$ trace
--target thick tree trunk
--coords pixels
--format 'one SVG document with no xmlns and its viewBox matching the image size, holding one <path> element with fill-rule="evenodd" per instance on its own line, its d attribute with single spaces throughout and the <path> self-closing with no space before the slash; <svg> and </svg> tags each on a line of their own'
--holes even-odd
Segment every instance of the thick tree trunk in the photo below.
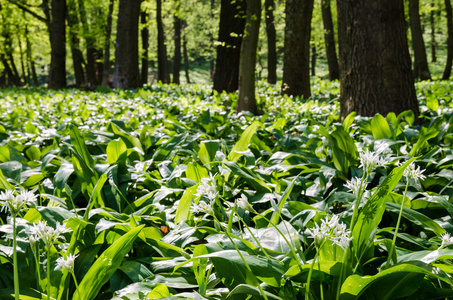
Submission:
<svg viewBox="0 0 453 300">
<path fill-rule="evenodd" d="M 183 48 L 184 66 L 186 82 L 187 83 L 189 84 L 190 82 L 189 69 L 189 60 L 187 48 L 187 41 L 185 36 L 184 34 L 183 41 Z"/>
<path fill-rule="evenodd" d="M 167 53 L 165 41 L 165 35 L 163 26 L 162 13 L 162 0 L 156 0 L 156 17 L 158 36 L 158 81 L 162 81 L 164 83 L 170 83 L 169 78 L 169 73 L 167 57 Z"/>
<path fill-rule="evenodd" d="M 330 0 L 321 0 L 322 17 L 323 21 L 324 29 L 324 36 L 326 51 L 327 60 L 329 72 L 329 80 L 339 80 L 339 68 L 338 61 L 335 44 L 335 36 L 331 10 Z"/>
<path fill-rule="evenodd" d="M 414 55 L 414 77 L 423 80 L 430 80 L 431 77 L 428 65 L 425 45 L 423 39 L 423 34 L 420 20 L 419 9 L 419 0 L 409 0 L 409 4 L 410 24 L 411 29 L 412 43 Z"/>
<path fill-rule="evenodd" d="M 180 80 L 181 58 L 181 29 L 182 23 L 180 17 L 179 18 L 180 12 L 180 0 L 176 0 L 176 8 L 174 18 L 174 31 L 175 29 L 174 38 L 174 44 L 175 50 L 174 48 L 173 70 L 173 83 L 178 84 L 180 84 Z"/>
<path fill-rule="evenodd" d="M 453 17 L 451 1 L 449 0 L 445 0 L 445 4 L 447 20 L 447 30 L 448 34 L 447 45 L 447 59 L 446 64 L 442 78 L 442 80 L 449 80 L 451 73 L 452 66 L 453 60 Z"/>
<path fill-rule="evenodd" d="M 114 4 L 114 0 L 110 0 L 109 5 L 109 10 L 108 12 L 106 26 L 106 30 L 104 40 L 104 64 L 102 78 L 102 86 L 104 87 L 108 87 L 109 83 L 110 65 L 110 41 L 112 29 L 112 19 Z"/>
<path fill-rule="evenodd" d="M 69 35 L 70 45 L 72 57 L 74 71 L 75 83 L 76 87 L 82 86 L 85 82 L 83 66 L 83 55 L 79 44 L 80 42 L 78 34 L 79 30 L 79 21 L 75 4 L 75 0 L 68 0 L 68 12 L 67 21 L 69 29 Z"/>
<path fill-rule="evenodd" d="M 51 59 L 48 83 L 48 87 L 52 89 L 57 89 L 66 87 L 66 49 L 65 45 L 66 37 L 65 18 L 66 14 L 66 0 L 52 0 L 52 10 L 51 8 L 52 19 L 50 29 L 51 58 Z"/>
<path fill-rule="evenodd" d="M 120 0 L 119 5 L 119 9 L 117 29 L 117 35 L 115 55 L 115 63 L 114 80 L 113 84 L 115 88 L 123 88 L 125 89 L 141 87 L 138 58 L 138 41 L 139 21 L 141 0 Z"/>
<path fill-rule="evenodd" d="M 284 45 L 285 51 L 284 57 L 282 93 L 293 96 L 301 96 L 308 99 L 311 95 L 310 84 L 310 45 L 311 23 L 314 1 L 312 0 L 287 0 L 285 12 L 286 16 L 285 39 Z"/>
<path fill-rule="evenodd" d="M 277 62 L 276 39 L 276 32 L 273 11 L 274 13 L 275 5 L 274 0 L 265 0 L 265 15 L 267 39 L 268 59 L 267 58 L 268 78 L 268 83 L 275 84 L 277 80 Z"/>
<path fill-rule="evenodd" d="M 242 42 L 240 55 L 239 76 L 239 90 L 236 112 L 247 111 L 251 112 L 256 115 L 257 110 L 255 92 L 255 72 L 257 49 L 261 16 L 261 0 L 248 0 L 247 7 L 246 23 L 244 32 L 246 32 Z"/>
<path fill-rule="evenodd" d="M 339 54 L 341 95 L 340 102 L 340 117 L 344 118 L 350 113 L 354 111 L 363 116 L 374 116 L 377 112 L 385 116 L 391 112 L 398 114 L 406 110 L 412 110 L 418 119 L 419 111 L 414 85 L 414 81 L 411 70 L 411 64 L 406 35 L 403 0 L 337 0 L 339 39 Z"/>
<path fill-rule="evenodd" d="M 238 0 L 234 3 L 230 0 L 221 0 L 221 4 L 219 29 L 216 64 L 216 68 L 214 76 L 213 89 L 220 93 L 224 91 L 231 93 L 237 91 L 239 79 L 239 68 L 240 52 L 243 32 L 244 32 L 246 8 L 246 0 Z"/>
<path fill-rule="evenodd" d="M 141 11 L 141 23 L 142 27 L 141 31 L 142 45 L 142 52 L 143 50 L 141 61 L 141 80 L 142 84 L 146 84 L 148 81 L 148 58 L 149 38 L 148 17 L 148 13 L 143 11 L 142 13 Z"/>
</svg>

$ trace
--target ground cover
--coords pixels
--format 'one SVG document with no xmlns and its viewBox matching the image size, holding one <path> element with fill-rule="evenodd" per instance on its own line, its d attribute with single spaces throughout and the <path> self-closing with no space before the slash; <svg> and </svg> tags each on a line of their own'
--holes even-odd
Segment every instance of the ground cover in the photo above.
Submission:
<svg viewBox="0 0 453 300">
<path fill-rule="evenodd" d="M 314 97 L 310 101 L 280 97 L 278 88 L 260 82 L 258 89 L 261 115 L 234 114 L 235 95 L 213 94 L 209 86 L 201 85 L 149 87 L 135 91 L 100 90 L 92 93 L 74 90 L 52 91 L 41 89 L 8 89 L 0 91 L 0 199 L 3 203 L 0 250 L 0 295 L 7 298 L 14 294 L 14 286 L 20 289 L 22 299 L 93 299 L 244 299 L 248 297 L 271 299 L 357 299 L 393 299 L 397 298 L 432 299 L 452 297 L 452 234 L 453 131 L 451 83 L 417 83 L 423 125 L 415 125 L 412 113 L 364 118 L 351 115 L 340 123 L 338 117 L 338 84 L 319 81 L 314 84 Z"/>
</svg>

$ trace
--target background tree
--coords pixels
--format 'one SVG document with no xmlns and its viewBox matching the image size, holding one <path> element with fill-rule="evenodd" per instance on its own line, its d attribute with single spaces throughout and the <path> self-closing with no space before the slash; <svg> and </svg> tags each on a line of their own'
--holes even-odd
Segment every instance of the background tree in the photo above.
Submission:
<svg viewBox="0 0 453 300">
<path fill-rule="evenodd" d="M 337 56 L 336 49 L 334 26 L 332 16 L 330 0 L 321 0 L 321 7 L 323 24 L 324 32 L 324 36 L 326 52 L 328 69 L 329 69 L 329 80 L 335 80 L 339 79 L 339 69 L 338 60 Z"/>
<path fill-rule="evenodd" d="M 141 28 L 142 53 L 141 58 L 141 80 L 142 84 L 146 84 L 148 81 L 148 70 L 149 66 L 148 65 L 149 61 L 148 57 L 149 39 L 148 15 L 148 12 L 144 11 L 142 11 L 140 16 Z"/>
<path fill-rule="evenodd" d="M 341 95 L 340 102 L 340 117 L 343 118 L 354 111 L 363 116 L 373 116 L 377 113 L 385 115 L 392 111 L 398 114 L 406 110 L 412 110 L 417 118 L 419 114 L 419 110 L 414 85 L 414 81 L 411 70 L 411 62 L 408 48 L 405 25 L 403 0 L 337 0 L 340 76 Z"/>
<path fill-rule="evenodd" d="M 102 86 L 107 87 L 109 83 L 110 65 L 110 43 L 112 28 L 113 16 L 114 4 L 114 0 L 109 0 L 109 4 L 107 16 L 106 21 L 106 28 L 104 38 L 104 66 L 102 76 Z"/>
<path fill-rule="evenodd" d="M 180 80 L 181 58 L 181 32 L 182 22 L 180 16 L 180 0 L 176 0 L 175 2 L 174 25 L 174 50 L 173 73 L 173 83 L 178 84 L 180 84 Z"/>
<path fill-rule="evenodd" d="M 266 23 L 267 43 L 268 57 L 267 61 L 268 77 L 267 76 L 268 83 L 273 84 L 277 83 L 277 60 L 276 37 L 275 20 L 274 16 L 275 4 L 274 0 L 265 0 L 265 19 Z"/>
<path fill-rule="evenodd" d="M 285 12 L 286 17 L 285 38 L 284 46 L 285 50 L 283 65 L 283 74 L 282 93 L 293 96 L 300 96 L 307 98 L 311 96 L 310 81 L 310 67 L 309 63 L 310 55 L 310 41 L 311 23 L 314 0 L 304 0 L 300 1 L 294 0 L 287 0 Z"/>
<path fill-rule="evenodd" d="M 167 57 L 167 53 L 164 28 L 162 17 L 162 0 L 156 0 L 156 17 L 157 27 L 158 35 L 157 33 L 158 53 L 158 80 L 164 83 L 170 83 L 170 77 L 169 68 Z"/>
<path fill-rule="evenodd" d="M 71 51 L 75 81 L 75 86 L 79 87 L 85 84 L 85 78 L 83 64 L 84 63 L 83 54 L 80 48 L 80 42 L 79 33 L 80 29 L 79 27 L 80 23 L 78 18 L 76 2 L 75 0 L 68 0 L 67 4 L 68 10 L 67 21 L 69 29 L 68 31 Z"/>
<path fill-rule="evenodd" d="M 447 42 L 447 54 L 446 65 L 443 74 L 442 78 L 443 80 L 447 80 L 450 78 L 453 60 L 453 17 L 451 1 L 449 0 L 445 0 L 445 5 L 447 21 L 447 31 L 448 35 Z"/>
<path fill-rule="evenodd" d="M 410 22 L 412 41 L 412 46 L 414 54 L 414 63 L 413 67 L 414 77 L 419 78 L 422 80 L 430 80 L 431 78 L 427 60 L 426 50 L 423 38 L 422 26 L 421 26 L 419 10 L 419 0 L 409 0 L 409 6 Z"/>
<path fill-rule="evenodd" d="M 51 60 L 49 74 L 48 87 L 54 89 L 62 88 L 66 87 L 66 28 L 65 24 L 66 8 L 66 0 L 52 0 L 51 13 L 52 13 L 50 31 L 51 56 Z"/>
</svg>

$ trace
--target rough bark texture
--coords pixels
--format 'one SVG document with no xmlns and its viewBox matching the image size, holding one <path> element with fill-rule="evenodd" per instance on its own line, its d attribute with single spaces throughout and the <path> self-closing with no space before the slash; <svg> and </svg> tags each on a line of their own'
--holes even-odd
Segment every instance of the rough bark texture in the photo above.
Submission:
<svg viewBox="0 0 453 300">
<path fill-rule="evenodd" d="M 114 0 L 110 0 L 109 5 L 109 9 L 107 17 L 106 28 L 106 30 L 104 40 L 104 64 L 102 78 L 102 86 L 106 87 L 109 85 L 110 63 L 110 41 L 112 29 L 112 20 L 114 4 Z"/>
<path fill-rule="evenodd" d="M 445 4 L 447 20 L 447 29 L 448 33 L 447 46 L 447 59 L 446 64 L 442 78 L 442 80 L 449 80 L 451 73 L 452 66 L 453 60 L 453 17 L 451 1 L 449 0 L 445 0 Z"/>
<path fill-rule="evenodd" d="M 414 55 L 414 63 L 413 70 L 415 78 L 419 78 L 422 80 L 430 80 L 431 77 L 428 65 L 426 51 L 424 42 L 423 38 L 423 34 L 420 20 L 419 9 L 419 0 L 409 0 L 409 4 L 410 24 L 411 29 L 412 43 Z"/>
<path fill-rule="evenodd" d="M 146 84 L 148 81 L 148 58 L 149 38 L 148 17 L 148 13 L 146 12 L 141 12 L 141 23 L 142 27 L 141 31 L 142 47 L 141 68 L 141 80 L 142 84 Z"/>
<path fill-rule="evenodd" d="M 339 39 L 339 55 L 341 92 L 340 105 L 340 115 L 342 119 L 354 111 L 363 116 L 374 116 L 377 112 L 385 116 L 390 112 L 398 114 L 406 110 L 412 110 L 417 118 L 419 114 L 418 103 L 416 97 L 406 34 L 403 0 L 337 0 Z"/>
<path fill-rule="evenodd" d="M 267 61 L 268 75 L 267 81 L 271 84 L 275 84 L 277 80 L 277 62 L 276 39 L 276 32 L 274 18 L 274 13 L 275 5 L 274 0 L 265 0 L 265 15 L 267 39 L 268 57 Z"/>
<path fill-rule="evenodd" d="M 311 23 L 314 0 L 287 0 L 285 12 L 286 16 L 285 39 L 284 46 L 285 50 L 284 59 L 282 93 L 293 96 L 300 96 L 307 98 L 311 96 L 310 83 L 310 67 L 309 63 L 310 57 L 310 43 Z"/>
<path fill-rule="evenodd" d="M 50 29 L 51 58 L 51 59 L 48 83 L 48 87 L 52 89 L 57 89 L 66 87 L 66 67 L 65 63 L 66 55 L 66 49 L 65 45 L 66 37 L 65 18 L 66 14 L 66 0 L 52 0 L 52 10 L 51 8 L 52 19 Z"/>
<path fill-rule="evenodd" d="M 322 17 L 323 21 L 324 31 L 324 36 L 326 51 L 327 60 L 329 72 L 329 80 L 335 80 L 339 79 L 339 69 L 337 53 L 336 52 L 334 27 L 332 17 L 330 0 L 321 0 Z"/>
<path fill-rule="evenodd" d="M 167 54 L 165 40 L 165 35 L 163 26 L 162 15 L 162 0 L 156 0 L 156 17 L 158 36 L 158 81 L 162 81 L 164 83 L 170 83 L 169 76 L 169 72 L 167 58 Z"/>
<path fill-rule="evenodd" d="M 218 92 L 226 91 L 228 93 L 235 92 L 238 88 L 240 51 L 242 39 L 242 35 L 244 31 L 245 21 L 243 17 L 246 13 L 246 0 L 237 0 L 233 4 L 231 0 L 221 0 L 221 5 L 218 42 L 217 51 L 216 65 L 213 88 Z"/>
<path fill-rule="evenodd" d="M 247 111 L 257 114 L 255 91 L 255 70 L 257 49 L 261 16 L 261 0 L 248 0 L 247 7 L 247 12 L 245 30 L 245 32 L 241 46 L 239 72 L 239 90 L 236 112 Z"/>
<path fill-rule="evenodd" d="M 115 63 L 114 80 L 113 84 L 115 88 L 136 88 L 141 86 L 138 58 L 138 39 L 140 8 L 141 0 L 120 0 L 119 5 L 119 9 L 117 29 L 117 35 L 115 55 Z"/>
<path fill-rule="evenodd" d="M 173 70 L 173 83 L 178 84 L 180 84 L 180 80 L 181 58 L 181 28 L 182 24 L 181 20 L 179 16 L 180 12 L 180 2 L 181 1 L 177 0 L 176 5 L 176 9 L 174 17 L 174 44 L 175 50 L 174 48 Z"/>
</svg>

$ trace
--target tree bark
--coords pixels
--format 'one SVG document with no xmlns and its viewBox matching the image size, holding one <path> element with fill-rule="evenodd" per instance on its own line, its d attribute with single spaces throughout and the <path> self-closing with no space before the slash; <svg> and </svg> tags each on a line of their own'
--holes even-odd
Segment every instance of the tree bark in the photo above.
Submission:
<svg viewBox="0 0 453 300">
<path fill-rule="evenodd" d="M 414 77 L 423 80 L 430 80 L 431 77 L 427 61 L 427 58 L 425 46 L 423 39 L 423 34 L 420 20 L 419 9 L 419 0 L 409 0 L 409 4 L 410 24 L 411 29 L 412 43 L 414 55 Z"/>
<path fill-rule="evenodd" d="M 86 47 L 86 58 L 87 56 L 86 65 L 86 75 L 87 85 L 90 87 L 94 87 L 98 85 L 96 74 L 96 56 L 95 39 L 93 35 L 90 31 L 87 14 L 85 6 L 84 0 L 78 0 L 80 17 L 82 24 L 83 34 L 85 39 Z"/>
<path fill-rule="evenodd" d="M 284 45 L 285 51 L 284 57 L 282 93 L 292 96 L 301 96 L 308 99 L 311 95 L 310 84 L 310 45 L 311 23 L 314 1 L 312 0 L 287 0 L 285 12 L 286 16 L 285 39 Z"/>
<path fill-rule="evenodd" d="M 453 17 L 451 1 L 449 0 L 445 0 L 445 4 L 447 20 L 447 30 L 448 34 L 447 45 L 447 57 L 446 64 L 442 78 L 442 80 L 449 80 L 451 73 L 452 66 L 453 60 Z"/>
<path fill-rule="evenodd" d="M 178 84 L 180 84 L 180 80 L 181 58 L 181 27 L 182 25 L 180 17 L 180 0 L 176 0 L 176 9 L 174 17 L 174 31 L 175 29 L 174 38 L 174 44 L 175 50 L 174 48 L 173 70 L 173 83 Z"/>
<path fill-rule="evenodd" d="M 314 44 L 311 48 L 311 76 L 316 76 L 316 67 L 317 53 L 317 49 L 315 45 Z"/>
<path fill-rule="evenodd" d="M 240 52 L 242 37 L 244 31 L 245 21 L 243 17 L 246 13 L 246 0 L 238 0 L 234 3 L 230 0 L 221 0 L 221 4 L 218 41 L 216 63 L 213 86 L 214 90 L 220 93 L 224 91 L 228 93 L 234 92 L 238 90 L 239 76 L 239 68 Z"/>
<path fill-rule="evenodd" d="M 276 39 L 276 31 L 275 27 L 274 14 L 275 4 L 274 0 L 265 0 L 266 26 L 267 39 L 268 57 L 267 61 L 268 77 L 268 84 L 275 84 L 277 81 L 277 62 Z"/>
<path fill-rule="evenodd" d="M 138 39 L 140 8 L 141 0 L 120 0 L 119 5 L 119 9 L 117 29 L 117 35 L 115 55 L 115 63 L 114 80 L 113 84 L 115 88 L 120 88 L 127 89 L 141 87 L 138 58 Z"/>
<path fill-rule="evenodd" d="M 436 49 L 437 45 L 435 35 L 436 28 L 435 25 L 435 13 L 434 9 L 435 5 L 434 0 L 431 3 L 430 21 L 431 29 L 431 61 L 433 62 L 437 62 Z"/>
<path fill-rule="evenodd" d="M 162 13 L 162 0 L 156 0 L 156 17 L 158 36 L 158 77 L 157 79 L 163 83 L 170 83 L 169 78 L 169 74 L 167 57 L 167 53 L 165 39 L 165 35 L 163 26 Z"/>
<path fill-rule="evenodd" d="M 338 61 L 335 44 L 335 38 L 334 27 L 332 17 L 330 0 L 321 0 L 322 17 L 323 21 L 324 31 L 324 36 L 326 51 L 327 61 L 329 72 L 329 80 L 339 80 L 339 68 Z"/>
<path fill-rule="evenodd" d="M 76 87 L 82 86 L 85 82 L 84 72 L 83 65 L 83 54 L 81 50 L 79 45 L 80 41 L 78 34 L 79 30 L 79 20 L 77 14 L 76 6 L 74 0 L 68 0 L 68 12 L 67 21 L 69 29 L 69 35 L 70 45 L 72 57 L 74 71 L 75 83 Z"/>
<path fill-rule="evenodd" d="M 340 117 L 344 118 L 354 110 L 358 115 L 371 117 L 378 113 L 385 115 L 391 112 L 398 114 L 406 110 L 412 110 L 418 119 L 419 113 L 418 102 L 416 96 L 411 68 L 411 63 L 407 41 L 403 0 L 337 0 L 339 39 L 339 55 L 341 96 L 340 101 Z"/>
<path fill-rule="evenodd" d="M 57 89 L 66 87 L 66 66 L 65 62 L 66 58 L 66 49 L 65 45 L 66 37 L 65 18 L 66 14 L 66 0 L 52 0 L 51 13 L 52 14 L 50 30 L 51 59 L 48 83 L 48 87 L 52 89 Z"/>
<path fill-rule="evenodd" d="M 26 45 L 27 51 L 26 49 L 27 59 L 30 66 L 31 74 L 34 86 L 39 86 L 39 82 L 37 77 L 36 68 L 32 54 L 32 46 L 29 37 L 28 25 L 25 25 L 25 31 Z"/>
<path fill-rule="evenodd" d="M 184 62 L 184 66 L 186 82 L 187 83 L 189 84 L 190 83 L 189 68 L 189 60 L 187 48 L 187 41 L 185 36 L 184 34 L 183 41 L 183 50 Z"/>
<path fill-rule="evenodd" d="M 142 45 L 142 52 L 143 50 L 141 61 L 141 80 L 142 84 L 146 84 L 148 81 L 148 58 L 149 38 L 148 17 L 148 13 L 143 11 L 142 13 L 141 11 L 141 21 L 142 27 L 141 31 Z"/>
<path fill-rule="evenodd" d="M 246 22 L 244 33 L 245 32 L 242 42 L 240 55 L 239 76 L 239 89 L 237 106 L 236 110 L 237 112 L 246 111 L 252 112 L 253 114 L 257 113 L 256 99 L 255 94 L 255 72 L 257 49 L 261 16 L 261 0 L 248 0 Z"/>
<path fill-rule="evenodd" d="M 104 64 L 102 78 L 102 86 L 104 87 L 108 87 L 109 83 L 110 65 L 110 41 L 112 29 L 112 19 L 114 4 L 114 0 L 110 0 L 109 5 L 109 10 L 108 12 L 106 26 L 106 30 L 104 40 Z"/>
</svg>

